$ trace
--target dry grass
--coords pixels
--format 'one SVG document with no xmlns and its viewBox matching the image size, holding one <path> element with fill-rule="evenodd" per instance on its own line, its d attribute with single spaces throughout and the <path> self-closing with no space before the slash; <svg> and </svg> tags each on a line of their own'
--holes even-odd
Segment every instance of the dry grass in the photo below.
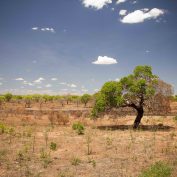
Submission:
<svg viewBox="0 0 177 177">
<path fill-rule="evenodd" d="M 5 125 L 5 131 L 0 133 L 0 177 L 21 177 L 28 176 L 32 177 L 36 176 L 47 177 L 128 177 L 138 177 L 141 171 L 158 161 L 163 161 L 169 163 L 173 168 L 173 177 L 177 176 L 177 170 L 175 166 L 177 163 L 177 123 L 172 116 L 166 117 L 144 117 L 142 124 L 144 125 L 139 130 L 135 131 L 132 130 L 130 125 L 132 124 L 134 116 L 129 116 L 115 120 L 106 118 L 95 121 L 92 121 L 81 116 L 76 116 L 70 115 L 66 125 L 60 125 L 64 123 L 57 122 L 57 114 L 55 114 L 55 122 L 51 125 L 51 120 L 47 118 L 50 116 L 49 112 L 43 113 L 38 112 L 34 113 L 27 113 L 19 109 L 19 114 L 8 113 L 8 116 L 4 113 L 0 115 L 0 122 Z M 72 123 L 78 120 L 86 125 L 84 135 L 78 135 L 72 128 Z M 50 147 L 51 142 L 56 143 L 56 149 L 52 151 Z M 59 117 L 63 117 L 62 113 Z"/>
</svg>

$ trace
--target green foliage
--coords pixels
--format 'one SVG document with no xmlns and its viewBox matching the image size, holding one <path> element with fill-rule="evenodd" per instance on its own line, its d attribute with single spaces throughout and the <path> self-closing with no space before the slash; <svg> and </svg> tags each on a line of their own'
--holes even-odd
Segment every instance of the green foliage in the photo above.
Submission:
<svg viewBox="0 0 177 177">
<path fill-rule="evenodd" d="M 77 122 L 73 124 L 72 127 L 73 130 L 77 130 L 75 131 L 79 134 L 78 135 L 84 134 L 84 131 L 85 129 L 83 124 L 79 122 Z"/>
<path fill-rule="evenodd" d="M 105 95 L 100 93 L 99 93 L 94 97 L 96 97 L 95 100 L 95 104 L 93 109 L 92 110 L 91 116 L 93 117 L 93 118 L 98 116 L 98 114 L 105 111 L 106 106 L 106 102 Z"/>
<path fill-rule="evenodd" d="M 53 142 L 50 143 L 50 148 L 52 151 L 56 151 L 57 148 L 57 144 Z"/>
<path fill-rule="evenodd" d="M 86 104 L 90 101 L 91 97 L 89 94 L 85 94 L 81 96 L 81 101 L 84 105 L 85 104 L 86 107 Z"/>
<path fill-rule="evenodd" d="M 1 95 L 0 96 L 0 104 L 5 101 L 5 97 Z"/>
<path fill-rule="evenodd" d="M 45 151 L 43 150 L 45 149 L 42 149 L 40 155 L 41 160 L 44 168 L 47 168 L 50 163 L 52 163 L 51 156 L 50 158 L 50 153 L 48 153 Z"/>
<path fill-rule="evenodd" d="M 155 94 L 155 87 L 157 83 L 157 76 L 152 74 L 152 68 L 149 66 L 144 65 L 146 66 L 138 66 L 134 69 L 133 74 L 126 76 L 128 77 L 123 77 L 119 82 L 113 81 L 106 82 L 101 89 L 100 93 L 98 94 L 97 94 L 95 103 L 94 107 L 92 111 L 92 116 L 96 116 L 101 112 L 105 112 L 107 109 L 116 108 L 123 106 L 132 106 L 133 104 L 137 106 L 137 107 L 142 106 L 143 106 L 144 100 L 146 100 L 150 98 Z"/>
<path fill-rule="evenodd" d="M 141 175 L 138 176 L 140 177 L 170 177 L 172 172 L 172 168 L 168 165 L 162 162 L 156 162 L 156 163 L 147 169 L 148 170 L 143 171 Z"/>
<path fill-rule="evenodd" d="M 9 102 L 12 98 L 14 96 L 10 93 L 6 93 L 5 95 L 4 93 L 5 101 Z"/>
<path fill-rule="evenodd" d="M 2 123 L 0 123 L 0 134 L 4 134 L 4 133 L 12 135 L 13 133 L 14 135 L 15 130 L 13 128 L 6 125 Z"/>
</svg>

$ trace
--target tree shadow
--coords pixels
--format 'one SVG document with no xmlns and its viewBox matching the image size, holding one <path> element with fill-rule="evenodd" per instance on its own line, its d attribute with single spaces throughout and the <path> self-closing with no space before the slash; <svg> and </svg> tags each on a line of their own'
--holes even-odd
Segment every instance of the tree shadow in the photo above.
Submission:
<svg viewBox="0 0 177 177">
<path fill-rule="evenodd" d="M 161 125 L 141 125 L 136 129 L 134 130 L 149 131 L 169 131 L 174 129 L 174 127 Z M 109 130 L 111 131 L 120 130 L 122 131 L 129 130 L 133 129 L 133 126 L 131 125 L 105 125 L 101 126 L 97 126 L 98 129 L 103 130 Z"/>
</svg>

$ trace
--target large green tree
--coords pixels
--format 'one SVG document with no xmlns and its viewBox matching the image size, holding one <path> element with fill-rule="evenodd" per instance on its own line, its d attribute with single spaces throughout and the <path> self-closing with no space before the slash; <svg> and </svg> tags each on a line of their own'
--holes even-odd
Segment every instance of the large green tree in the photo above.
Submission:
<svg viewBox="0 0 177 177">
<path fill-rule="evenodd" d="M 113 108 L 127 107 L 131 107 L 137 111 L 137 115 L 134 122 L 133 128 L 137 128 L 139 125 L 144 114 L 144 111 L 147 101 L 151 99 L 157 92 L 158 77 L 152 73 L 152 69 L 150 66 L 144 65 L 146 66 L 137 66 L 134 70 L 132 74 L 122 78 L 119 82 L 114 81 L 106 82 L 101 89 L 99 93 L 96 97 L 95 105 L 92 111 L 93 116 L 97 116 L 100 112 L 105 112 Z"/>
</svg>

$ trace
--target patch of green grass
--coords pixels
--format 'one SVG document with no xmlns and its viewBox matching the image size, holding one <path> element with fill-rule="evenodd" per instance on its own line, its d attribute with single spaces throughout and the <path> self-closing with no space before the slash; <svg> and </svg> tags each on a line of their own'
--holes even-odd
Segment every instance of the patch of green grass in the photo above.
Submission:
<svg viewBox="0 0 177 177">
<path fill-rule="evenodd" d="M 84 132 L 85 128 L 83 124 L 79 122 L 77 122 L 73 124 L 72 127 L 73 130 L 77 130 L 75 131 L 79 134 L 78 135 L 84 134 Z"/>
<path fill-rule="evenodd" d="M 156 162 L 155 164 L 151 166 L 147 169 L 142 172 L 140 176 L 139 174 L 139 177 L 170 177 L 172 172 L 172 168 L 167 164 L 163 162 Z"/>
</svg>

